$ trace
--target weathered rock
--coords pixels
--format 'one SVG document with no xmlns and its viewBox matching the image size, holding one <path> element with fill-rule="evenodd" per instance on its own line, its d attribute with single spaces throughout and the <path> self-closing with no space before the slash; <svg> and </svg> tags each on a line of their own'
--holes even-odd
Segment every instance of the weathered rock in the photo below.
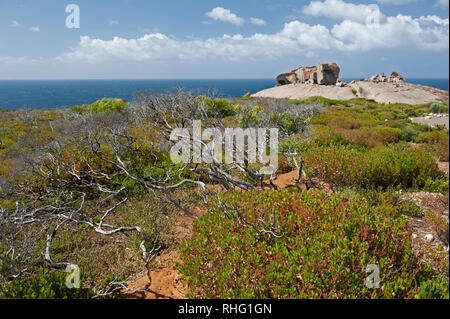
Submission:
<svg viewBox="0 0 450 319">
<path fill-rule="evenodd" d="M 318 63 L 317 66 L 317 83 L 323 85 L 335 85 L 339 77 L 340 69 L 336 63 L 332 62 L 328 63 Z"/>
<path fill-rule="evenodd" d="M 395 71 L 391 73 L 391 74 L 387 80 L 387 82 L 395 83 L 397 84 L 401 84 L 406 82 L 405 78 Z"/>
<path fill-rule="evenodd" d="M 301 67 L 296 69 L 295 73 L 297 77 L 297 81 L 300 83 L 305 83 L 309 81 L 311 79 L 313 83 L 317 83 L 317 67 Z"/>
<path fill-rule="evenodd" d="M 388 79 L 384 73 L 380 73 L 375 75 L 370 78 L 370 82 L 378 83 L 383 82 L 387 82 Z"/>
<path fill-rule="evenodd" d="M 243 94 L 243 98 L 251 97 L 251 93 L 249 92 L 247 92 L 244 96 Z"/>
<path fill-rule="evenodd" d="M 312 84 L 335 85 L 340 73 L 340 69 L 337 64 L 332 62 L 333 63 L 318 63 L 317 66 L 312 66 L 298 67 L 286 73 L 279 74 L 276 80 L 278 85 L 284 85 L 298 83 L 307 84 L 305 83 Z"/>
<path fill-rule="evenodd" d="M 290 71 L 292 72 L 283 73 L 277 76 L 276 80 L 277 84 L 282 85 L 292 84 L 296 82 L 297 80 L 297 78 L 294 72 Z"/>
</svg>

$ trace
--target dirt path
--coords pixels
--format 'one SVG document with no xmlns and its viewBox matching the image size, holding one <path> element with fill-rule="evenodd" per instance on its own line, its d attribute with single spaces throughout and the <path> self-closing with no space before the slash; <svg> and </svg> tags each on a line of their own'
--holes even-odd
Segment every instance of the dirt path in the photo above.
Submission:
<svg viewBox="0 0 450 319">
<path fill-rule="evenodd" d="M 182 262 L 179 251 L 176 247 L 171 247 L 155 258 L 156 266 L 151 269 L 151 283 L 149 286 L 149 278 L 145 275 L 138 275 L 131 279 L 129 283 L 129 291 L 123 291 L 120 297 L 128 299 L 185 299 L 188 292 L 188 286 L 183 282 L 182 277 L 177 268 L 177 264 Z M 185 214 L 181 214 L 178 218 L 173 230 L 177 241 L 183 240 L 185 238 L 192 235 L 193 229 L 193 219 Z M 200 208 L 196 208 L 193 213 L 199 217 L 207 213 L 205 209 Z"/>
</svg>

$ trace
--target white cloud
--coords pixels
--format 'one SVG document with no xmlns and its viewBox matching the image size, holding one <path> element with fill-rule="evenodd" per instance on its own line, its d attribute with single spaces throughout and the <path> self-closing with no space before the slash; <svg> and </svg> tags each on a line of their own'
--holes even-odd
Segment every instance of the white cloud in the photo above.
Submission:
<svg viewBox="0 0 450 319">
<path fill-rule="evenodd" d="M 218 58 L 236 61 L 242 59 L 275 59 L 283 57 L 334 51 L 366 52 L 376 50 L 385 50 L 448 51 L 449 47 L 449 20 L 433 16 L 414 18 L 407 16 L 399 15 L 395 17 L 387 17 L 386 22 L 377 27 L 360 23 L 356 21 L 345 20 L 329 29 L 322 25 L 311 25 L 298 21 L 293 21 L 285 24 L 282 30 L 276 33 L 268 34 L 257 33 L 250 36 L 244 36 L 239 34 L 203 39 L 179 39 L 159 33 L 147 34 L 137 39 L 127 39 L 115 36 L 112 40 L 105 40 L 93 38 L 86 36 L 81 37 L 78 47 L 56 59 L 60 61 L 98 62 L 109 61 L 126 61 L 145 62 L 183 60 L 202 60 Z"/>
<path fill-rule="evenodd" d="M 39 26 L 34 26 L 36 27 L 29 27 L 28 30 L 34 32 L 39 32 L 40 30 Z"/>
<path fill-rule="evenodd" d="M 205 14 L 206 16 L 213 19 L 217 21 L 228 22 L 232 24 L 237 26 L 241 26 L 244 24 L 245 20 L 242 18 L 233 13 L 228 9 L 222 8 L 224 7 L 217 7 L 208 12 Z"/>
<path fill-rule="evenodd" d="M 437 0 L 436 3 L 436 5 L 440 6 L 444 8 L 448 8 L 449 6 L 449 0 Z"/>
<path fill-rule="evenodd" d="M 11 26 L 14 27 L 21 27 L 22 25 L 16 20 L 12 20 L 11 22 Z"/>
<path fill-rule="evenodd" d="M 110 20 L 109 23 L 111 25 L 118 25 L 119 23 L 119 21 L 115 20 Z"/>
<path fill-rule="evenodd" d="M 267 25 L 267 22 L 264 20 L 259 18 L 255 18 L 253 17 L 249 19 L 251 20 L 250 21 L 254 24 L 258 26 L 263 26 Z"/>
<path fill-rule="evenodd" d="M 314 16 L 316 17 L 323 16 L 338 20 L 348 20 L 361 22 L 365 22 L 368 17 L 378 13 L 381 18 L 382 16 L 378 5 L 372 4 L 367 5 L 361 4 L 357 5 L 352 3 L 348 3 L 341 0 L 326 0 L 322 2 L 320 1 L 313 1 L 308 5 L 303 8 L 302 13 L 308 15 Z"/>
<path fill-rule="evenodd" d="M 335 38 L 346 43 L 345 49 L 350 51 L 357 50 L 368 51 L 378 49 L 408 48 L 417 50 L 448 51 L 449 45 L 449 20 L 434 16 L 429 16 L 417 18 L 413 18 L 409 16 L 398 15 L 395 17 L 387 17 L 386 22 L 376 26 L 370 26 L 347 20 L 333 27 L 331 32 Z"/>
</svg>

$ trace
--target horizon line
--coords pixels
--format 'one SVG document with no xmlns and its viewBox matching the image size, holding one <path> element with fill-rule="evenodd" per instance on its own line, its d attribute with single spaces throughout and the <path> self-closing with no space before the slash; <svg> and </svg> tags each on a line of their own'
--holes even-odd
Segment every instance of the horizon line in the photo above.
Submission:
<svg viewBox="0 0 450 319">
<path fill-rule="evenodd" d="M 31 78 L 9 79 L 0 79 L 0 81 L 72 81 L 86 81 L 109 80 L 272 80 L 276 81 L 276 77 L 273 78 L 269 77 L 257 77 L 227 78 L 204 78 L 198 77 L 200 78 Z M 450 77 L 404 77 L 407 79 L 443 79 L 448 80 Z M 340 79 L 361 79 L 366 78 L 359 76 L 347 76 Z"/>
</svg>

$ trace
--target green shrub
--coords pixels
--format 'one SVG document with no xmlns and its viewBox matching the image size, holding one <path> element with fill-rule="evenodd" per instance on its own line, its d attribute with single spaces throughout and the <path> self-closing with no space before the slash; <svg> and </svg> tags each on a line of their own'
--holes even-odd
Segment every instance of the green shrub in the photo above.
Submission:
<svg viewBox="0 0 450 319">
<path fill-rule="evenodd" d="M 443 174 L 439 170 L 438 166 L 434 159 L 426 150 L 420 149 L 412 149 L 397 147 L 381 147 L 370 149 L 355 148 L 350 146 L 337 145 L 327 146 L 319 146 L 311 145 L 305 153 L 305 157 L 306 165 L 310 172 L 328 182 L 339 185 L 358 186 L 365 188 L 393 187 L 421 189 L 431 180 L 442 178 Z"/>
<path fill-rule="evenodd" d="M 402 193 L 389 188 L 385 191 L 380 191 L 372 189 L 365 189 L 358 187 L 346 187 L 340 189 L 339 193 L 346 198 L 350 198 L 353 200 L 365 203 L 371 207 L 390 206 L 394 208 L 397 213 L 396 215 L 399 216 L 405 215 L 407 216 L 416 217 L 422 214 L 423 209 L 419 206 L 413 201 L 409 200 L 404 200 L 402 197 Z"/>
<path fill-rule="evenodd" d="M 431 103 L 429 107 L 432 112 L 435 113 L 448 113 L 449 107 L 441 103 Z"/>
<path fill-rule="evenodd" d="M 0 287 L 0 292 L 2 297 L 10 299 L 75 299 L 88 298 L 91 293 L 85 291 L 81 288 L 67 288 L 66 283 L 67 273 L 59 272 L 55 272 L 51 273 L 47 273 L 30 279 L 20 280 L 15 280 L 11 282 L 4 287 Z"/>
<path fill-rule="evenodd" d="M 409 129 L 401 129 L 400 134 L 400 138 L 402 141 L 411 142 L 415 142 L 417 139 L 419 135 L 419 132 L 415 130 Z"/>
<path fill-rule="evenodd" d="M 207 108 L 207 110 L 210 116 L 215 116 L 223 118 L 226 117 L 235 115 L 239 111 L 240 107 L 239 105 L 234 105 L 230 103 L 227 99 L 209 98 L 210 97 L 198 96 L 200 97 L 196 97 L 201 100 L 206 104 Z"/>
<path fill-rule="evenodd" d="M 377 140 L 384 144 L 388 144 L 395 143 L 399 142 L 401 138 L 401 132 L 399 129 L 388 127 L 377 127 L 373 129 L 375 134 L 376 136 L 377 134 Z"/>
<path fill-rule="evenodd" d="M 420 287 L 420 291 L 418 295 L 415 297 L 418 299 L 449 299 L 449 289 L 448 284 L 449 283 L 444 280 L 436 281 L 438 280 L 428 280 L 430 281 L 423 282 L 421 286 Z"/>
<path fill-rule="evenodd" d="M 423 188 L 423 190 L 427 192 L 440 193 L 445 194 L 449 192 L 449 181 L 448 177 L 444 176 L 444 177 L 436 179 L 430 178 L 427 179 Z"/>
<path fill-rule="evenodd" d="M 430 145 L 431 149 L 435 151 L 440 161 L 449 161 L 449 131 L 437 130 L 432 130 L 434 131 L 420 133 L 417 139 L 419 143 L 424 143 Z"/>
<path fill-rule="evenodd" d="M 81 114 L 93 113 L 94 114 L 102 113 L 119 112 L 127 106 L 127 103 L 120 99 L 109 98 L 105 98 L 92 103 L 94 104 L 87 105 L 85 104 L 81 106 L 75 106 L 70 109 Z"/>
<path fill-rule="evenodd" d="M 296 190 L 279 190 L 268 192 L 229 193 L 224 200 L 235 205 L 248 222 L 259 224 L 257 220 L 261 215 L 268 219 L 264 212 L 273 212 L 280 228 L 278 239 L 266 233 L 261 235 L 253 229 L 244 227 L 237 220 L 226 217 L 219 208 L 194 223 L 194 236 L 183 243 L 182 257 L 185 262 L 180 267 L 191 288 L 190 297 L 199 298 L 404 298 L 411 298 L 418 293 L 420 282 L 431 280 L 434 273 L 421 265 L 411 248 L 410 234 L 405 217 L 398 217 L 396 208 L 388 205 L 371 206 L 361 201 L 352 200 L 336 194 L 330 195 L 316 191 L 300 192 Z M 377 264 L 380 269 L 380 289 L 368 289 L 365 284 L 367 274 L 365 270 L 368 264 Z"/>
</svg>

